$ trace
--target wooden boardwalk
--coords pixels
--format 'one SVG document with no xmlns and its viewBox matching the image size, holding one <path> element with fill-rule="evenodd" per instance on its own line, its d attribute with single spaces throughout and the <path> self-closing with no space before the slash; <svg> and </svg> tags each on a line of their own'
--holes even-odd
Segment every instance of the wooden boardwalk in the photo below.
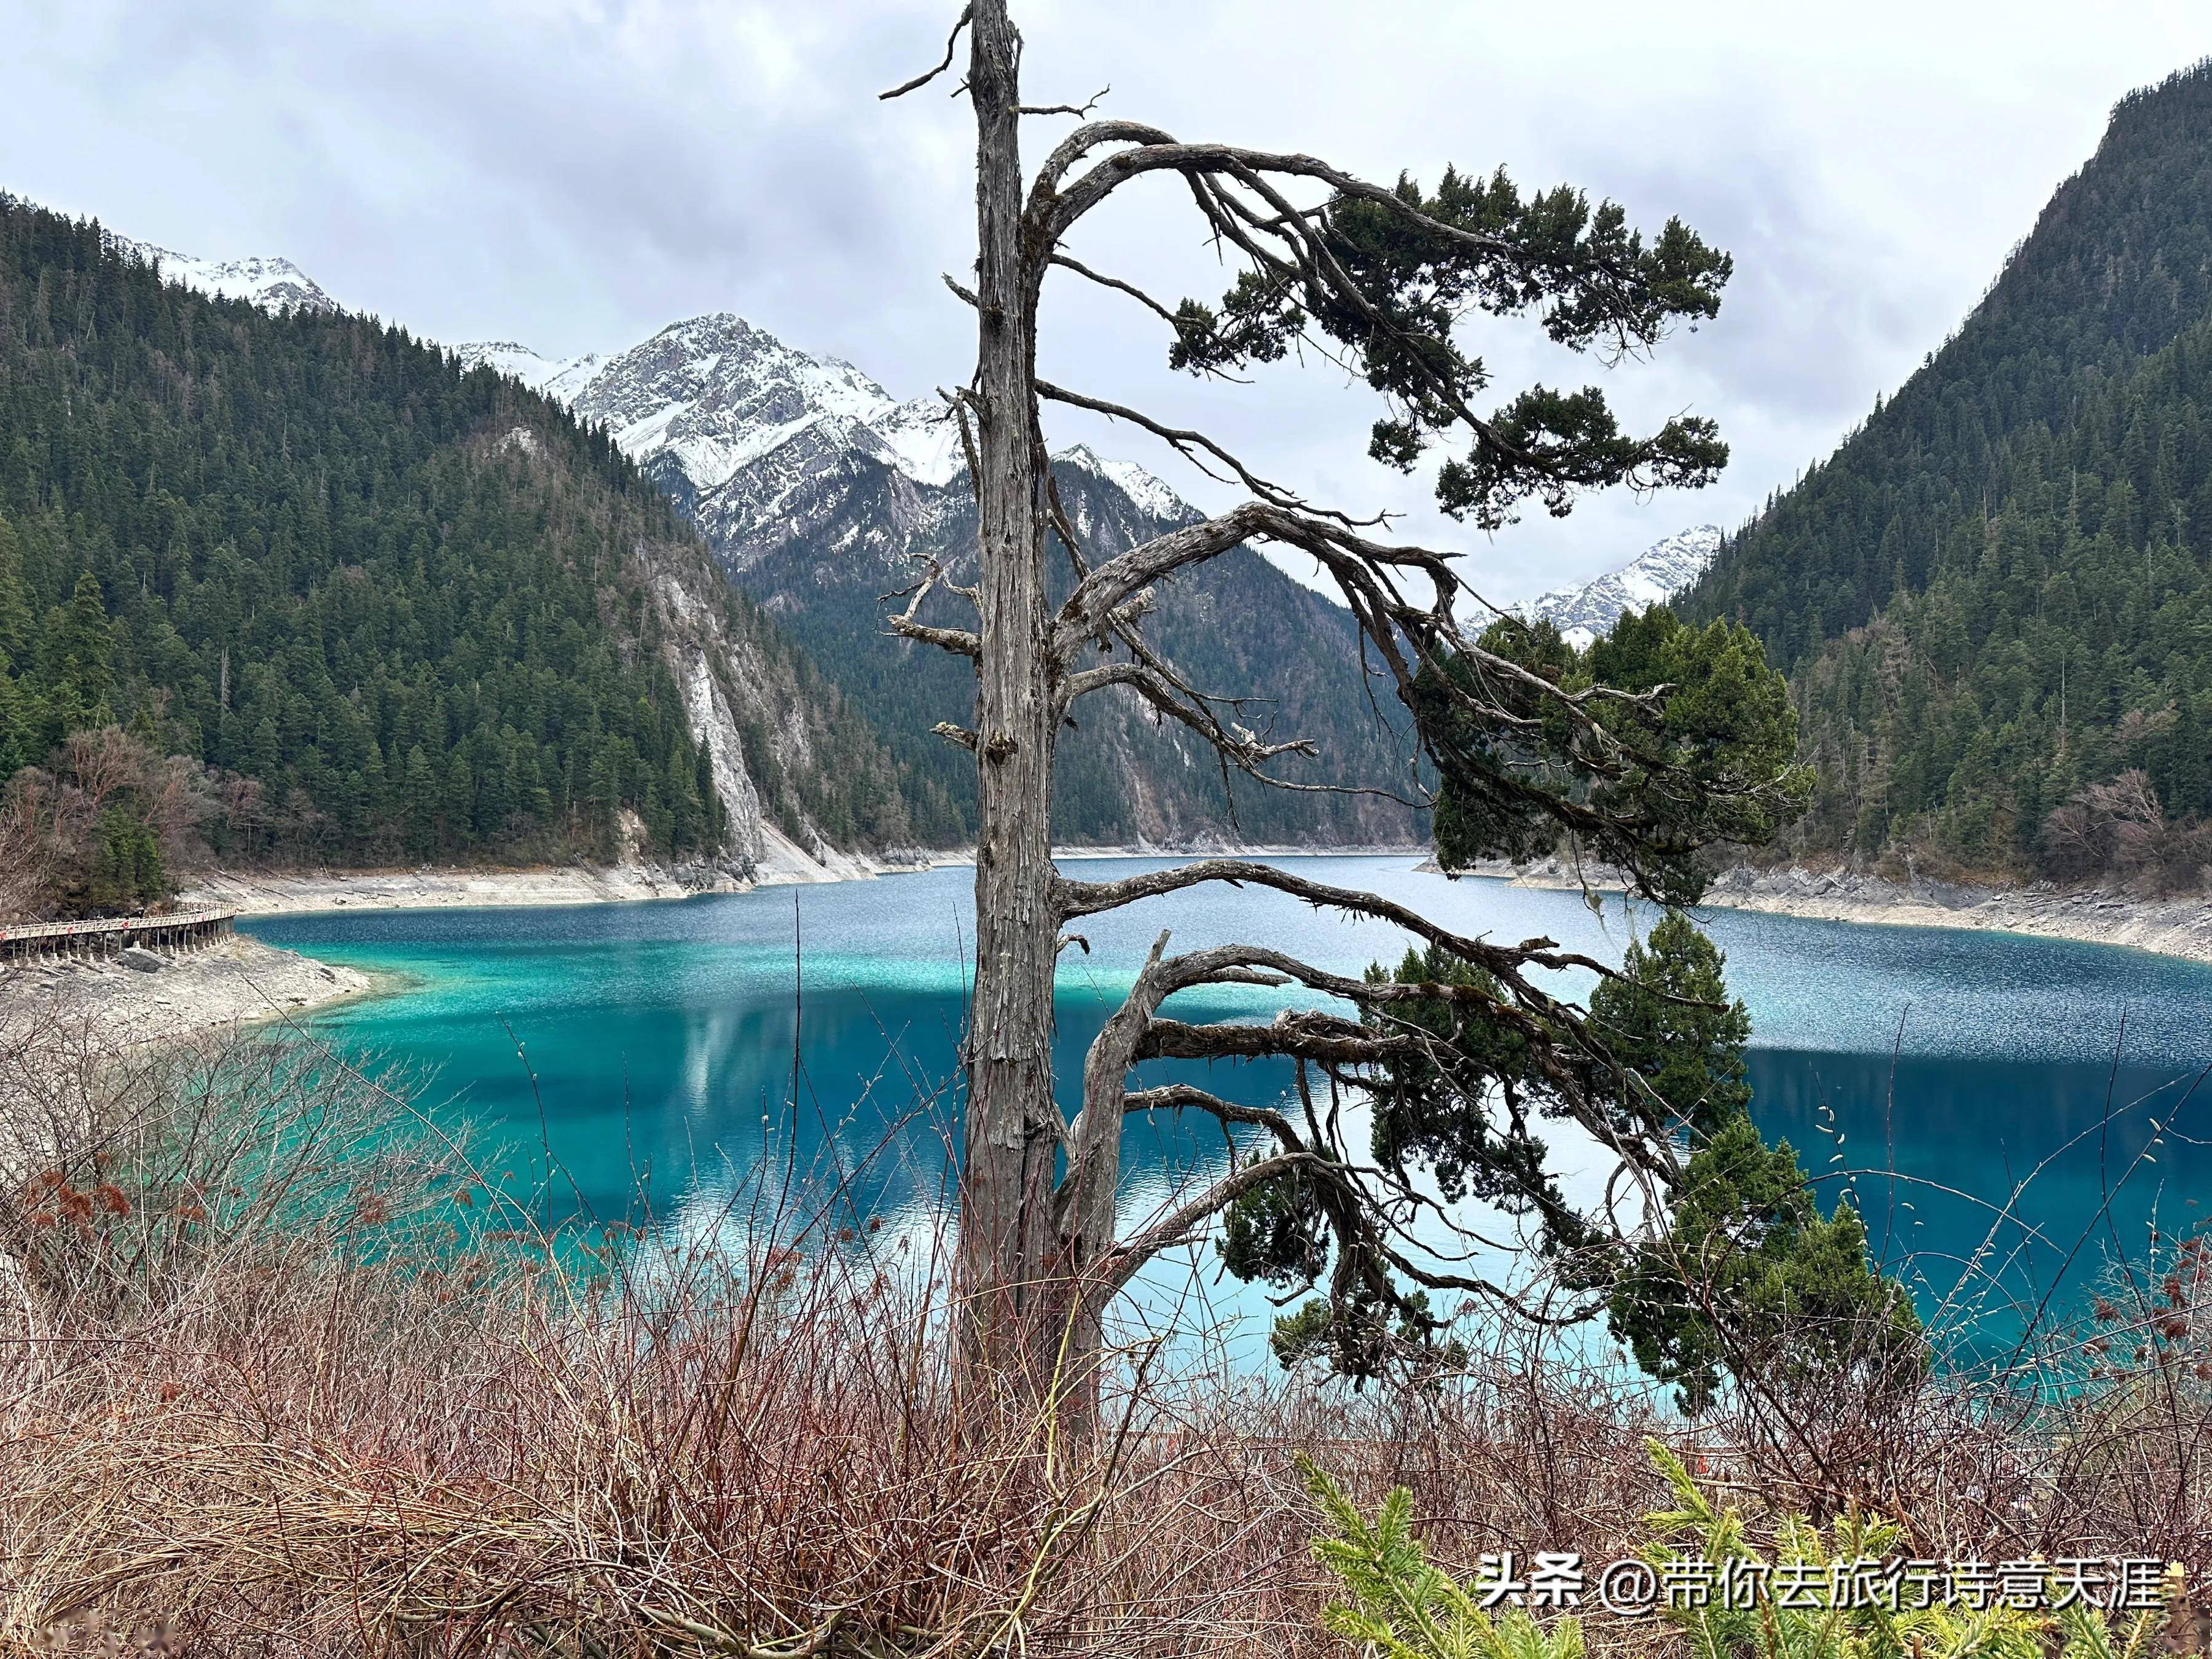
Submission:
<svg viewBox="0 0 2212 1659">
<path fill-rule="evenodd" d="M 168 915 L 59 922 L 0 922 L 0 962 L 17 962 L 58 956 L 76 957 L 112 955 L 131 945 L 170 954 L 198 949 L 232 933 L 235 910 L 208 908 Z"/>
</svg>

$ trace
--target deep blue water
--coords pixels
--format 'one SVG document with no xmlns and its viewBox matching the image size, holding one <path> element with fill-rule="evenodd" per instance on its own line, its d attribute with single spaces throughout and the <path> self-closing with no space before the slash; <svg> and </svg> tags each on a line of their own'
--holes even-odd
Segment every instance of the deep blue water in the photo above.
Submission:
<svg viewBox="0 0 2212 1659">
<path fill-rule="evenodd" d="M 602 1218 L 635 1213 L 641 1191 L 664 1222 L 704 1224 L 761 1168 L 800 1170 L 855 1223 L 934 1216 L 945 1195 L 971 918 L 969 872 L 947 870 L 869 882 L 634 905 L 324 915 L 256 921 L 249 930 L 270 943 L 404 978 L 407 989 L 325 1015 L 318 1026 L 335 1043 L 427 1082 L 424 1106 L 506 1137 L 519 1188 L 542 1170 L 541 1133 L 569 1188 Z M 2129 951 L 1982 933 L 1866 927 L 1715 910 L 1702 918 L 1729 956 L 1729 982 L 1753 1012 L 1754 1112 L 1767 1133 L 1789 1138 L 1830 1198 L 1850 1187 L 1886 1260 L 1914 1279 L 1926 1309 L 1953 1299 L 2037 1298 L 2071 1253 L 2075 1289 L 2118 1247 L 2139 1249 L 2151 1225 L 2191 1227 L 2212 1174 L 2212 1087 L 2183 1100 L 2212 1054 L 2212 968 Z M 1060 1076 L 1073 1087 L 1083 1050 L 1163 927 L 1178 949 L 1243 938 L 1280 942 L 1345 971 L 1399 955 L 1406 941 L 1387 925 L 1334 919 L 1279 895 L 1222 888 L 1152 901 L 1083 924 L 1092 952 L 1065 958 L 1059 995 Z M 1461 930 L 1514 941 L 1541 933 L 1593 956 L 1616 960 L 1637 918 L 1613 902 L 1596 917 L 1575 896 L 1420 873 L 1400 859 L 1298 860 L 1309 875 L 1406 899 Z M 1227 1156 L 1218 1133 L 1140 1123 L 1128 1155 L 1127 1209 L 1140 1214 Z M 1291 1085 L 1286 1066 L 1215 1066 L 1206 1086 L 1242 1099 L 1273 1103 Z M 1172 1010 L 1194 1019 L 1263 1013 L 1274 993 L 1230 991 L 1180 998 Z M 1146 865 L 1087 861 L 1071 873 L 1105 878 Z"/>
</svg>

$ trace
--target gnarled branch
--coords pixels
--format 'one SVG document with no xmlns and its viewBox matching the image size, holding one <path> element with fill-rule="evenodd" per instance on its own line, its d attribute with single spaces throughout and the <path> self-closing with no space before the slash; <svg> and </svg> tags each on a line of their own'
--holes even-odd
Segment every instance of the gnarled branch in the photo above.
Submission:
<svg viewBox="0 0 2212 1659">
<path fill-rule="evenodd" d="M 931 592 L 940 584 L 969 599 L 971 604 L 980 604 L 975 590 L 948 581 L 937 561 L 929 559 L 923 580 L 905 592 L 912 596 L 904 611 L 886 617 L 887 631 L 902 637 L 937 646 L 945 650 L 980 661 L 982 643 L 975 631 L 925 624 L 918 620 L 918 611 Z M 883 596 L 886 599 L 902 597 L 901 593 Z"/>
</svg>

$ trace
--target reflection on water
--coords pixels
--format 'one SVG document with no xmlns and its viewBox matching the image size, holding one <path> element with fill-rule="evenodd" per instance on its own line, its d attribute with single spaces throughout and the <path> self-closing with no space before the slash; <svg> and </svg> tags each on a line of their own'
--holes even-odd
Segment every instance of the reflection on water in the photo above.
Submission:
<svg viewBox="0 0 2212 1659">
<path fill-rule="evenodd" d="M 410 980 L 410 993 L 342 1009 L 323 1023 L 338 1042 L 438 1073 L 430 1097 L 442 1111 L 514 1129 L 519 1158 L 536 1155 L 540 1131 L 596 1214 L 630 1214 L 641 1190 L 661 1215 L 732 1203 L 757 1173 L 788 1170 L 831 1183 L 856 1218 L 884 1217 L 905 1227 L 942 1209 L 957 1115 L 956 1042 L 965 1007 L 970 873 L 950 870 L 869 882 L 657 903 L 553 909 L 338 914 L 252 923 L 262 939 Z M 2171 1230 L 2193 1224 L 2212 1165 L 2201 1139 L 2212 1091 L 2181 1098 L 2212 1053 L 2212 969 L 2140 953 L 1989 933 L 1885 928 L 1716 911 L 1705 917 L 1753 1016 L 1755 1111 L 1767 1133 L 1788 1137 L 1830 1194 L 1850 1188 L 1885 1257 L 1921 1277 L 1923 1306 L 1948 1293 L 2002 1212 L 2008 1218 L 1973 1282 L 1996 1275 L 2016 1292 L 2045 1282 L 2087 1232 L 2136 1244 L 2154 1219 Z M 1084 924 L 1092 948 L 1062 965 L 1055 1057 L 1071 1109 L 1084 1051 L 1163 927 L 1179 950 L 1248 938 L 1284 944 L 1340 972 L 1401 954 L 1407 941 L 1389 926 L 1323 916 L 1281 895 L 1220 888 L 1152 901 Z M 1304 873 L 1413 902 L 1459 929 L 1515 940 L 1542 933 L 1595 957 L 1616 960 L 1638 919 L 1616 902 L 1594 916 L 1577 896 L 1420 874 L 1407 859 L 1298 860 Z M 1146 1214 L 1230 1156 L 1218 1127 L 1161 1120 L 1133 1122 L 1125 1159 L 1125 1207 Z M 1148 1066 L 1249 1103 L 1277 1103 L 1292 1085 L 1286 1064 Z M 1194 1021 L 1266 1014 L 1277 994 L 1242 988 L 1184 994 L 1171 1011 Z M 1073 873 L 1112 878 L 1150 863 L 1085 863 Z M 2076 1276 L 2100 1261 L 2106 1241 L 2079 1253 Z"/>
</svg>

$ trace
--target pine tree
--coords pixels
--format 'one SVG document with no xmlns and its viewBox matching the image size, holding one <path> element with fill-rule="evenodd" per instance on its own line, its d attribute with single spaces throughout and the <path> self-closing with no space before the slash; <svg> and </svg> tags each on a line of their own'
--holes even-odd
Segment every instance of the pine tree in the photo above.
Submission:
<svg viewBox="0 0 2212 1659">
<path fill-rule="evenodd" d="M 98 580 L 88 570 L 77 577 L 68 606 L 52 619 L 47 675 L 55 696 L 72 727 L 108 725 L 107 698 L 114 683 L 110 660 L 112 641 L 112 629 Z"/>
<path fill-rule="evenodd" d="M 0 517 L 0 673 L 22 671 L 29 666 L 30 614 L 22 580 L 21 555 L 15 534 L 4 517 Z"/>
<path fill-rule="evenodd" d="M 1742 1004 L 1729 999 L 1720 952 L 1679 912 L 1670 912 L 1627 952 L 1620 977 L 1605 980 L 1591 993 L 1591 1020 L 1614 1059 L 1642 1077 L 1689 1152 L 1681 1179 L 1666 1194 L 1657 1228 L 1619 1255 L 1600 1249 L 1578 1273 L 1587 1283 L 1607 1283 L 1610 1328 L 1655 1378 L 1676 1383 L 1681 1409 L 1695 1414 L 1712 1403 L 1725 1372 L 1750 1388 L 1795 1395 L 1816 1388 L 1864 1389 L 1917 1376 L 1928 1362 L 1919 1322 L 1908 1294 L 1869 1261 L 1864 1229 L 1847 1200 L 1824 1218 L 1790 1145 L 1765 1146 L 1751 1120 L 1744 1051 L 1751 1027 Z"/>
<path fill-rule="evenodd" d="M 1742 1002 L 1729 999 L 1723 974 L 1726 957 L 1682 913 L 1670 909 L 1651 930 L 1647 939 L 1629 945 L 1620 976 L 1600 981 L 1589 999 L 1592 1025 L 1616 1059 L 1649 1080 L 1654 1097 L 1694 1141 L 1701 1141 L 1747 1114 L 1752 1095 L 1743 1053 L 1750 1035 L 1750 1019 Z"/>
<path fill-rule="evenodd" d="M 1676 220 L 1648 238 L 1571 187 L 1526 195 L 1500 172 L 1375 185 L 1309 156 L 1188 142 L 1125 119 L 1085 124 L 1032 169 L 1022 159 L 1021 39 L 1005 0 L 975 0 L 957 18 L 976 138 L 976 269 L 977 365 L 955 404 L 969 441 L 978 526 L 972 629 L 921 619 L 922 589 L 890 629 L 973 666 L 974 726 L 938 727 L 972 763 L 978 806 L 975 965 L 958 1225 L 963 1350 L 998 1390 L 1093 1407 L 1106 1306 L 1148 1260 L 1240 1210 L 1298 1249 L 1290 1271 L 1319 1288 L 1324 1251 L 1331 1352 L 1364 1366 L 1378 1328 L 1437 1334 L 1428 1293 L 1477 1295 L 1528 1310 L 1494 1280 L 1408 1254 L 1402 1188 L 1343 1145 L 1341 1115 L 1319 1107 L 1251 1116 L 1199 1087 L 1132 1087 L 1143 1060 L 1277 1058 L 1311 1087 L 1401 1098 L 1415 1115 L 1392 1145 L 1540 1220 L 1540 1251 L 1575 1251 L 1615 1224 L 1563 1199 L 1531 1119 L 1577 1121 L 1662 1193 L 1681 1175 L 1644 1079 L 1609 1062 L 1599 1033 L 1527 975 L 1561 963 L 1547 940 L 1508 946 L 1466 938 L 1403 905 L 1251 860 L 1212 860 L 1111 881 L 1070 880 L 1053 863 L 1057 744 L 1079 718 L 1132 696 L 1206 744 L 1217 765 L 1261 787 L 1292 781 L 1270 768 L 1316 745 L 1297 732 L 1257 732 L 1194 689 L 1146 619 L 1156 585 L 1261 539 L 1313 558 L 1341 597 L 1411 722 L 1448 859 L 1573 843 L 1620 865 L 1639 896 L 1688 902 L 1702 888 L 1697 852 L 1718 842 L 1768 839 L 1802 806 L 1791 704 L 1749 634 L 1727 623 L 1692 629 L 1661 610 L 1613 653 L 1563 653 L 1538 629 L 1471 636 L 1460 620 L 1473 606 L 1444 555 L 1368 538 L 1351 513 L 1318 508 L 1230 459 L 1249 496 L 1224 513 L 1099 557 L 1059 502 L 1042 423 L 1048 404 L 1102 410 L 1161 433 L 1150 417 L 1038 378 L 1043 290 L 1097 274 L 1060 251 L 1111 194 L 1158 185 L 1188 200 L 1237 270 L 1219 301 L 1148 301 L 1174 370 L 1232 375 L 1310 351 L 1351 367 L 1381 398 L 1368 453 L 1405 470 L 1443 447 L 1435 493 L 1444 512 L 1496 529 L 1534 501 L 1563 514 L 1586 488 L 1702 484 L 1727 457 L 1711 422 L 1680 416 L 1641 435 L 1623 431 L 1601 391 L 1529 387 L 1490 408 L 1490 372 L 1459 332 L 1535 313 L 1554 343 L 1626 351 L 1656 344 L 1674 322 L 1714 315 L 1731 263 Z M 1418 975 L 1345 979 L 1267 941 L 1168 953 L 1163 933 L 1084 1062 L 1080 1114 L 1060 1107 L 1053 1038 L 1054 969 L 1079 918 L 1216 882 L 1263 886 L 1336 912 L 1385 920 L 1421 941 Z M 1117 1201 L 1124 1125 L 1147 1105 L 1252 1127 L 1267 1144 L 1151 1224 L 1125 1233 Z M 1264 1023 L 1194 1024 L 1162 1013 L 1167 998 L 1202 986 L 1258 984 L 1320 992 L 1337 1005 Z M 1052 535 L 1081 573 L 1061 598 Z"/>
</svg>

